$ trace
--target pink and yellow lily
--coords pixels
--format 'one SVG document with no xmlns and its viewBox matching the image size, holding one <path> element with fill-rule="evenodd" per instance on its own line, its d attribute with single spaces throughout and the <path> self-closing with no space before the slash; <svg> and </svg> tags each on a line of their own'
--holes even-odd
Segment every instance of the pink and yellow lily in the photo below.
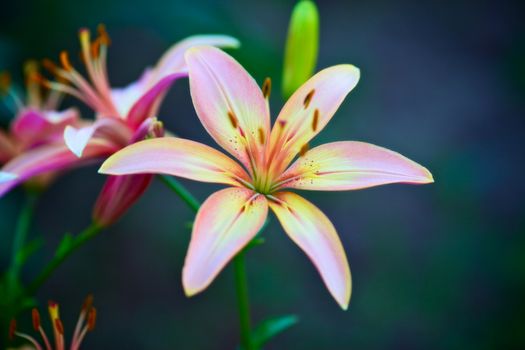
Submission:
<svg viewBox="0 0 525 350">
<path fill-rule="evenodd" d="M 236 47 L 240 44 L 232 37 L 220 35 L 204 35 L 190 37 L 174 45 L 163 55 L 155 66 L 146 70 L 138 80 L 123 88 L 111 88 L 106 67 L 107 50 L 111 40 L 102 24 L 98 28 L 98 37 L 92 41 L 89 29 L 81 29 L 79 33 L 81 48 L 81 56 L 89 79 L 85 79 L 71 64 L 67 52 L 63 51 L 60 55 L 61 67 L 48 60 L 44 60 L 44 66 L 58 78 L 56 82 L 44 81 L 53 90 L 72 95 L 82 101 L 97 113 L 94 121 L 83 120 L 80 125 L 70 125 L 65 128 L 63 136 L 67 146 L 77 162 L 95 158 L 104 158 L 126 146 L 149 137 L 163 136 L 164 131 L 162 125 L 155 117 L 167 91 L 177 79 L 187 77 L 187 67 L 184 60 L 184 52 L 189 48 L 196 45 L 212 45 L 224 47 Z M 106 226 L 117 220 L 144 192 L 152 180 L 152 175 L 146 174 L 118 178 L 110 176 L 103 188 L 94 209 L 94 219 L 99 225 Z"/>
<path fill-rule="evenodd" d="M 74 160 L 63 140 L 63 133 L 67 125 L 77 125 L 81 122 L 77 109 L 71 108 L 62 111 L 58 110 L 62 94 L 54 91 L 45 94 L 39 82 L 38 68 L 36 62 L 28 62 L 25 66 L 26 90 L 26 98 L 24 99 L 17 95 L 11 87 L 7 73 L 2 74 L 0 88 L 6 95 L 6 99 L 11 98 L 16 108 L 16 114 L 7 131 L 0 130 L 0 178 L 0 196 L 17 184 L 29 180 L 33 186 L 42 187 L 46 186 L 56 174 L 55 170 L 60 169 L 62 164 L 66 164 Z M 46 162 L 39 161 L 46 158 Z"/>
<path fill-rule="evenodd" d="M 192 99 L 199 119 L 212 138 L 238 161 L 206 145 L 185 139 L 168 137 L 141 141 L 123 149 L 107 159 L 98 172 L 106 174 L 118 175 L 163 173 L 199 181 L 225 184 L 230 186 L 211 195 L 202 205 L 196 217 L 182 276 L 185 293 L 190 296 L 204 290 L 232 258 L 255 237 L 268 215 L 268 208 L 273 210 L 289 237 L 304 251 L 316 267 L 329 291 L 343 309 L 347 308 L 351 292 L 351 275 L 344 249 L 332 223 L 317 207 L 289 189 L 333 191 L 353 190 L 391 183 L 406 183 L 423 184 L 433 182 L 432 176 L 427 169 L 395 152 L 363 142 L 347 141 L 329 143 L 307 150 L 308 142 L 326 126 L 346 96 L 357 85 L 360 75 L 358 68 L 348 64 L 334 66 L 320 71 L 297 90 L 286 103 L 271 130 L 268 99 L 271 85 L 268 79 L 261 90 L 255 81 L 237 61 L 219 49 L 204 46 L 188 50 L 186 54 Z"/>
</svg>

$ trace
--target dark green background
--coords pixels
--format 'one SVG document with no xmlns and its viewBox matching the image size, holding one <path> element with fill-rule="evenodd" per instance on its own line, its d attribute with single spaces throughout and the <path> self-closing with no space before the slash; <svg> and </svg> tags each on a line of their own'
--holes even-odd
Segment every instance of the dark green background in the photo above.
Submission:
<svg viewBox="0 0 525 350">
<path fill-rule="evenodd" d="M 314 144 L 335 140 L 362 140 L 396 150 L 430 168 L 437 182 L 427 186 L 395 185 L 353 192 L 305 194 L 331 218 L 345 246 L 353 274 L 353 295 L 348 312 L 341 311 L 324 287 L 313 266 L 273 220 L 266 234 L 267 243 L 249 253 L 248 264 L 254 319 L 292 312 L 300 316 L 300 324 L 273 341 L 267 349 L 519 349 L 525 347 L 525 291 L 524 140 L 525 38 L 522 1 L 319 1 L 321 20 L 320 68 L 340 63 L 352 63 L 361 68 L 361 82 Z M 179 277 L 190 233 L 187 225 L 193 214 L 157 181 L 125 218 L 86 247 L 59 269 L 37 296 L 44 306 L 46 299 L 60 300 L 67 333 L 71 332 L 84 295 L 93 291 L 100 314 L 96 331 L 88 336 L 85 349 L 233 349 L 238 341 L 237 318 L 231 268 L 226 269 L 207 291 L 191 299 L 184 298 Z M 279 85 L 283 48 L 292 1 L 168 1 L 162 0 L 50 1 L 3 1 L 0 11 L 0 67 L 9 69 L 20 82 L 21 64 L 28 58 L 56 58 L 60 49 L 78 50 L 77 30 L 84 25 L 94 29 L 99 22 L 105 23 L 113 40 L 109 55 L 110 80 L 116 87 L 132 81 L 172 43 L 194 33 L 224 33 L 238 37 L 244 46 L 232 54 L 261 82 L 268 75 Z M 49 257 L 64 231 L 77 232 L 89 223 L 91 207 L 104 180 L 94 166 L 70 172 L 58 180 L 42 197 L 32 233 L 47 239 L 44 249 L 31 260 L 25 276 L 28 280 Z M 193 113 L 186 81 L 176 83 L 159 114 L 170 130 L 184 137 L 212 143 Z M 0 200 L 0 266 L 6 266 L 15 218 L 22 205 L 22 190 L 16 190 Z M 204 200 L 216 187 L 187 181 L 188 187 Z M 275 116 L 282 103 L 275 89 L 271 104 Z M 2 109 L 4 125 L 10 116 Z M 30 313 L 21 316 L 28 323 Z M 84 108 L 84 117 L 92 115 Z"/>
</svg>

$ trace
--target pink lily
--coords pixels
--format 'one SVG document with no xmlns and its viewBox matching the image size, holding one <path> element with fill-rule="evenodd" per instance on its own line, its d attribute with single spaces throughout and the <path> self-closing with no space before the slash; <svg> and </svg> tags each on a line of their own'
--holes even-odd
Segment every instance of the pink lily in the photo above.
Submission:
<svg viewBox="0 0 525 350">
<path fill-rule="evenodd" d="M 117 152 L 102 165 L 98 172 L 115 175 L 153 173 L 169 174 L 203 182 L 223 183 L 232 186 L 211 195 L 202 205 L 196 217 L 182 276 L 185 293 L 190 296 L 205 289 L 229 261 L 254 238 L 266 219 L 269 207 L 273 210 L 288 235 L 306 254 L 316 267 L 329 291 L 343 309 L 347 308 L 351 292 L 351 279 L 349 267 L 343 247 L 332 223 L 315 205 L 287 189 L 337 191 L 352 190 L 393 183 L 407 183 L 422 184 L 433 182 L 432 176 L 428 170 L 398 153 L 363 142 L 346 141 L 329 143 L 307 150 L 307 143 L 325 127 L 347 95 L 357 84 L 360 74 L 358 69 L 351 65 L 338 65 L 320 71 L 297 90 L 284 106 L 271 130 L 268 103 L 270 84 L 268 79 L 261 90 L 255 81 L 238 62 L 222 51 L 211 47 L 200 47 L 187 50 L 186 59 L 189 69 L 190 91 L 197 114 L 203 125 L 215 141 L 238 160 L 240 164 L 221 152 L 198 142 L 177 138 L 161 138 L 142 141 Z M 289 165 L 298 154 L 298 159 Z"/>
<path fill-rule="evenodd" d="M 92 158 L 106 157 L 124 147 L 147 137 L 158 137 L 164 134 L 162 125 L 155 117 L 166 93 L 174 81 L 187 76 L 187 67 L 184 60 L 184 52 L 189 48 L 196 45 L 214 45 L 224 47 L 236 47 L 240 44 L 232 37 L 220 35 L 206 35 L 190 37 L 174 45 L 164 54 L 153 68 L 147 69 L 138 80 L 123 88 L 111 88 L 107 74 L 106 67 L 107 50 L 111 40 L 102 24 L 98 28 L 98 37 L 92 42 L 89 30 L 81 29 L 79 33 L 82 57 L 89 80 L 85 79 L 71 64 L 66 51 L 60 54 L 61 68 L 48 60 L 44 61 L 44 66 L 58 77 L 56 82 L 44 82 L 54 90 L 69 94 L 81 100 L 96 112 L 96 119 L 92 121 L 83 121 L 81 128 L 71 124 L 64 129 L 64 140 L 69 149 L 80 161 Z M 125 178 L 109 178 L 103 188 L 94 209 L 94 219 L 99 225 L 106 226 L 117 220 L 144 192 L 152 180 L 152 174 L 130 176 Z M 96 147 L 101 143 L 109 147 Z"/>
<path fill-rule="evenodd" d="M 0 89 L 13 100 L 17 110 L 15 117 L 12 121 L 7 132 L 0 130 L 0 165 L 4 165 L 0 170 L 0 195 L 17 184 L 30 179 L 31 186 L 44 187 L 57 175 L 53 170 L 58 170 L 62 164 L 72 159 L 63 140 L 63 133 L 66 125 L 78 125 L 80 121 L 78 110 L 71 108 L 61 111 L 57 109 L 61 99 L 61 93 L 52 91 L 45 95 L 41 87 L 37 64 L 29 61 L 25 66 L 27 95 L 24 101 L 10 88 L 9 76 L 4 72 L 1 79 Z M 46 158 L 46 163 L 38 163 L 41 158 Z"/>
<path fill-rule="evenodd" d="M 65 333 L 64 326 L 59 314 L 59 305 L 51 300 L 48 304 L 48 310 L 53 330 L 54 345 L 52 344 L 41 323 L 41 317 L 37 308 L 32 309 L 32 320 L 34 331 L 38 332 L 42 340 L 43 345 L 30 335 L 17 331 L 16 321 L 12 320 L 10 326 L 9 335 L 12 340 L 15 336 L 26 340 L 33 346 L 35 350 L 66 350 L 66 346 L 64 334 Z M 88 332 L 94 331 L 96 323 L 97 311 L 93 305 L 93 298 L 90 294 L 86 299 L 82 307 L 72 338 L 71 343 L 68 349 L 73 350 L 78 350 Z"/>
</svg>

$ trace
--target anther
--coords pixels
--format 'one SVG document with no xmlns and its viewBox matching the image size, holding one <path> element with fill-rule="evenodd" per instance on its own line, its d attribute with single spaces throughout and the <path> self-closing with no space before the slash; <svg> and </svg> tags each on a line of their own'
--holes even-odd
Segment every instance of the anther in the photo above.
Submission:
<svg viewBox="0 0 525 350">
<path fill-rule="evenodd" d="M 0 93 L 5 94 L 8 92 L 11 84 L 11 77 L 9 73 L 7 72 L 0 72 Z"/>
<path fill-rule="evenodd" d="M 111 44 L 111 40 L 108 34 L 107 33 L 106 28 L 104 24 L 99 24 L 97 28 L 98 33 L 100 38 L 100 43 L 107 46 Z"/>
<path fill-rule="evenodd" d="M 307 143 L 303 145 L 300 150 L 299 154 L 301 157 L 304 156 L 309 149 L 309 144 Z"/>
<path fill-rule="evenodd" d="M 86 298 L 84 302 L 82 307 L 82 311 L 89 311 L 91 308 L 93 303 L 93 299 L 94 299 L 92 294 L 89 294 Z"/>
<path fill-rule="evenodd" d="M 97 314 L 96 308 L 92 307 L 88 315 L 87 323 L 87 327 L 88 331 L 93 331 L 95 327 Z"/>
<path fill-rule="evenodd" d="M 269 98 L 271 91 L 272 85 L 271 80 L 268 76 L 264 81 L 262 88 L 262 91 L 264 98 Z"/>
<path fill-rule="evenodd" d="M 42 60 L 42 66 L 51 73 L 54 74 L 56 74 L 59 68 L 57 66 L 54 62 L 47 58 Z"/>
<path fill-rule="evenodd" d="M 12 340 L 13 340 L 16 332 L 17 324 L 15 319 L 12 319 L 10 323 L 9 330 L 9 339 Z"/>
<path fill-rule="evenodd" d="M 308 108 L 309 105 L 312 99 L 315 92 L 315 89 L 312 89 L 306 96 L 304 99 L 303 104 L 305 109 Z"/>
<path fill-rule="evenodd" d="M 238 121 L 236 117 L 233 112 L 229 111 L 228 112 L 228 117 L 230 121 L 230 122 L 234 129 L 236 129 L 238 125 Z"/>
<path fill-rule="evenodd" d="M 258 135 L 260 144 L 263 145 L 265 142 L 265 134 L 263 129 L 261 128 L 259 128 L 258 131 Z"/>
<path fill-rule="evenodd" d="M 40 315 L 39 311 L 35 308 L 33 308 L 32 311 L 32 321 L 34 330 L 37 331 L 40 329 L 41 323 Z"/>
<path fill-rule="evenodd" d="M 286 121 L 284 120 L 279 120 L 278 122 L 280 127 L 283 128 L 284 128 L 285 124 L 286 126 Z"/>
<path fill-rule="evenodd" d="M 61 63 L 65 70 L 70 71 L 74 70 L 69 60 L 69 56 L 67 52 L 68 51 L 62 51 L 60 54 L 60 59 Z"/>
<path fill-rule="evenodd" d="M 57 332 L 61 335 L 65 334 L 64 333 L 64 329 L 62 321 L 58 318 L 56 319 L 55 320 L 55 328 Z"/>
<path fill-rule="evenodd" d="M 315 131 L 317 130 L 319 119 L 319 109 L 315 109 L 313 116 L 312 125 L 312 130 Z"/>
</svg>

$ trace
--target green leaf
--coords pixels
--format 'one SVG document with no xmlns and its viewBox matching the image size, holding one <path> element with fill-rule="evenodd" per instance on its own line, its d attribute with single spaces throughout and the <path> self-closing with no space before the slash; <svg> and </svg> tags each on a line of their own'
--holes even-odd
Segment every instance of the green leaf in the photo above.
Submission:
<svg viewBox="0 0 525 350">
<path fill-rule="evenodd" d="M 263 322 L 252 331 L 251 339 L 253 345 L 257 348 L 261 347 L 271 339 L 284 331 L 294 325 L 298 322 L 298 317 L 294 315 L 286 315 L 269 319 Z"/>
<path fill-rule="evenodd" d="M 299 87 L 311 77 L 316 65 L 318 53 L 319 39 L 319 16 L 317 8 L 314 2 L 309 0 L 301 0 L 296 5 L 293 10 L 288 30 L 288 34 L 286 43 L 282 83 L 282 92 L 285 99 L 289 98 Z"/>
</svg>

